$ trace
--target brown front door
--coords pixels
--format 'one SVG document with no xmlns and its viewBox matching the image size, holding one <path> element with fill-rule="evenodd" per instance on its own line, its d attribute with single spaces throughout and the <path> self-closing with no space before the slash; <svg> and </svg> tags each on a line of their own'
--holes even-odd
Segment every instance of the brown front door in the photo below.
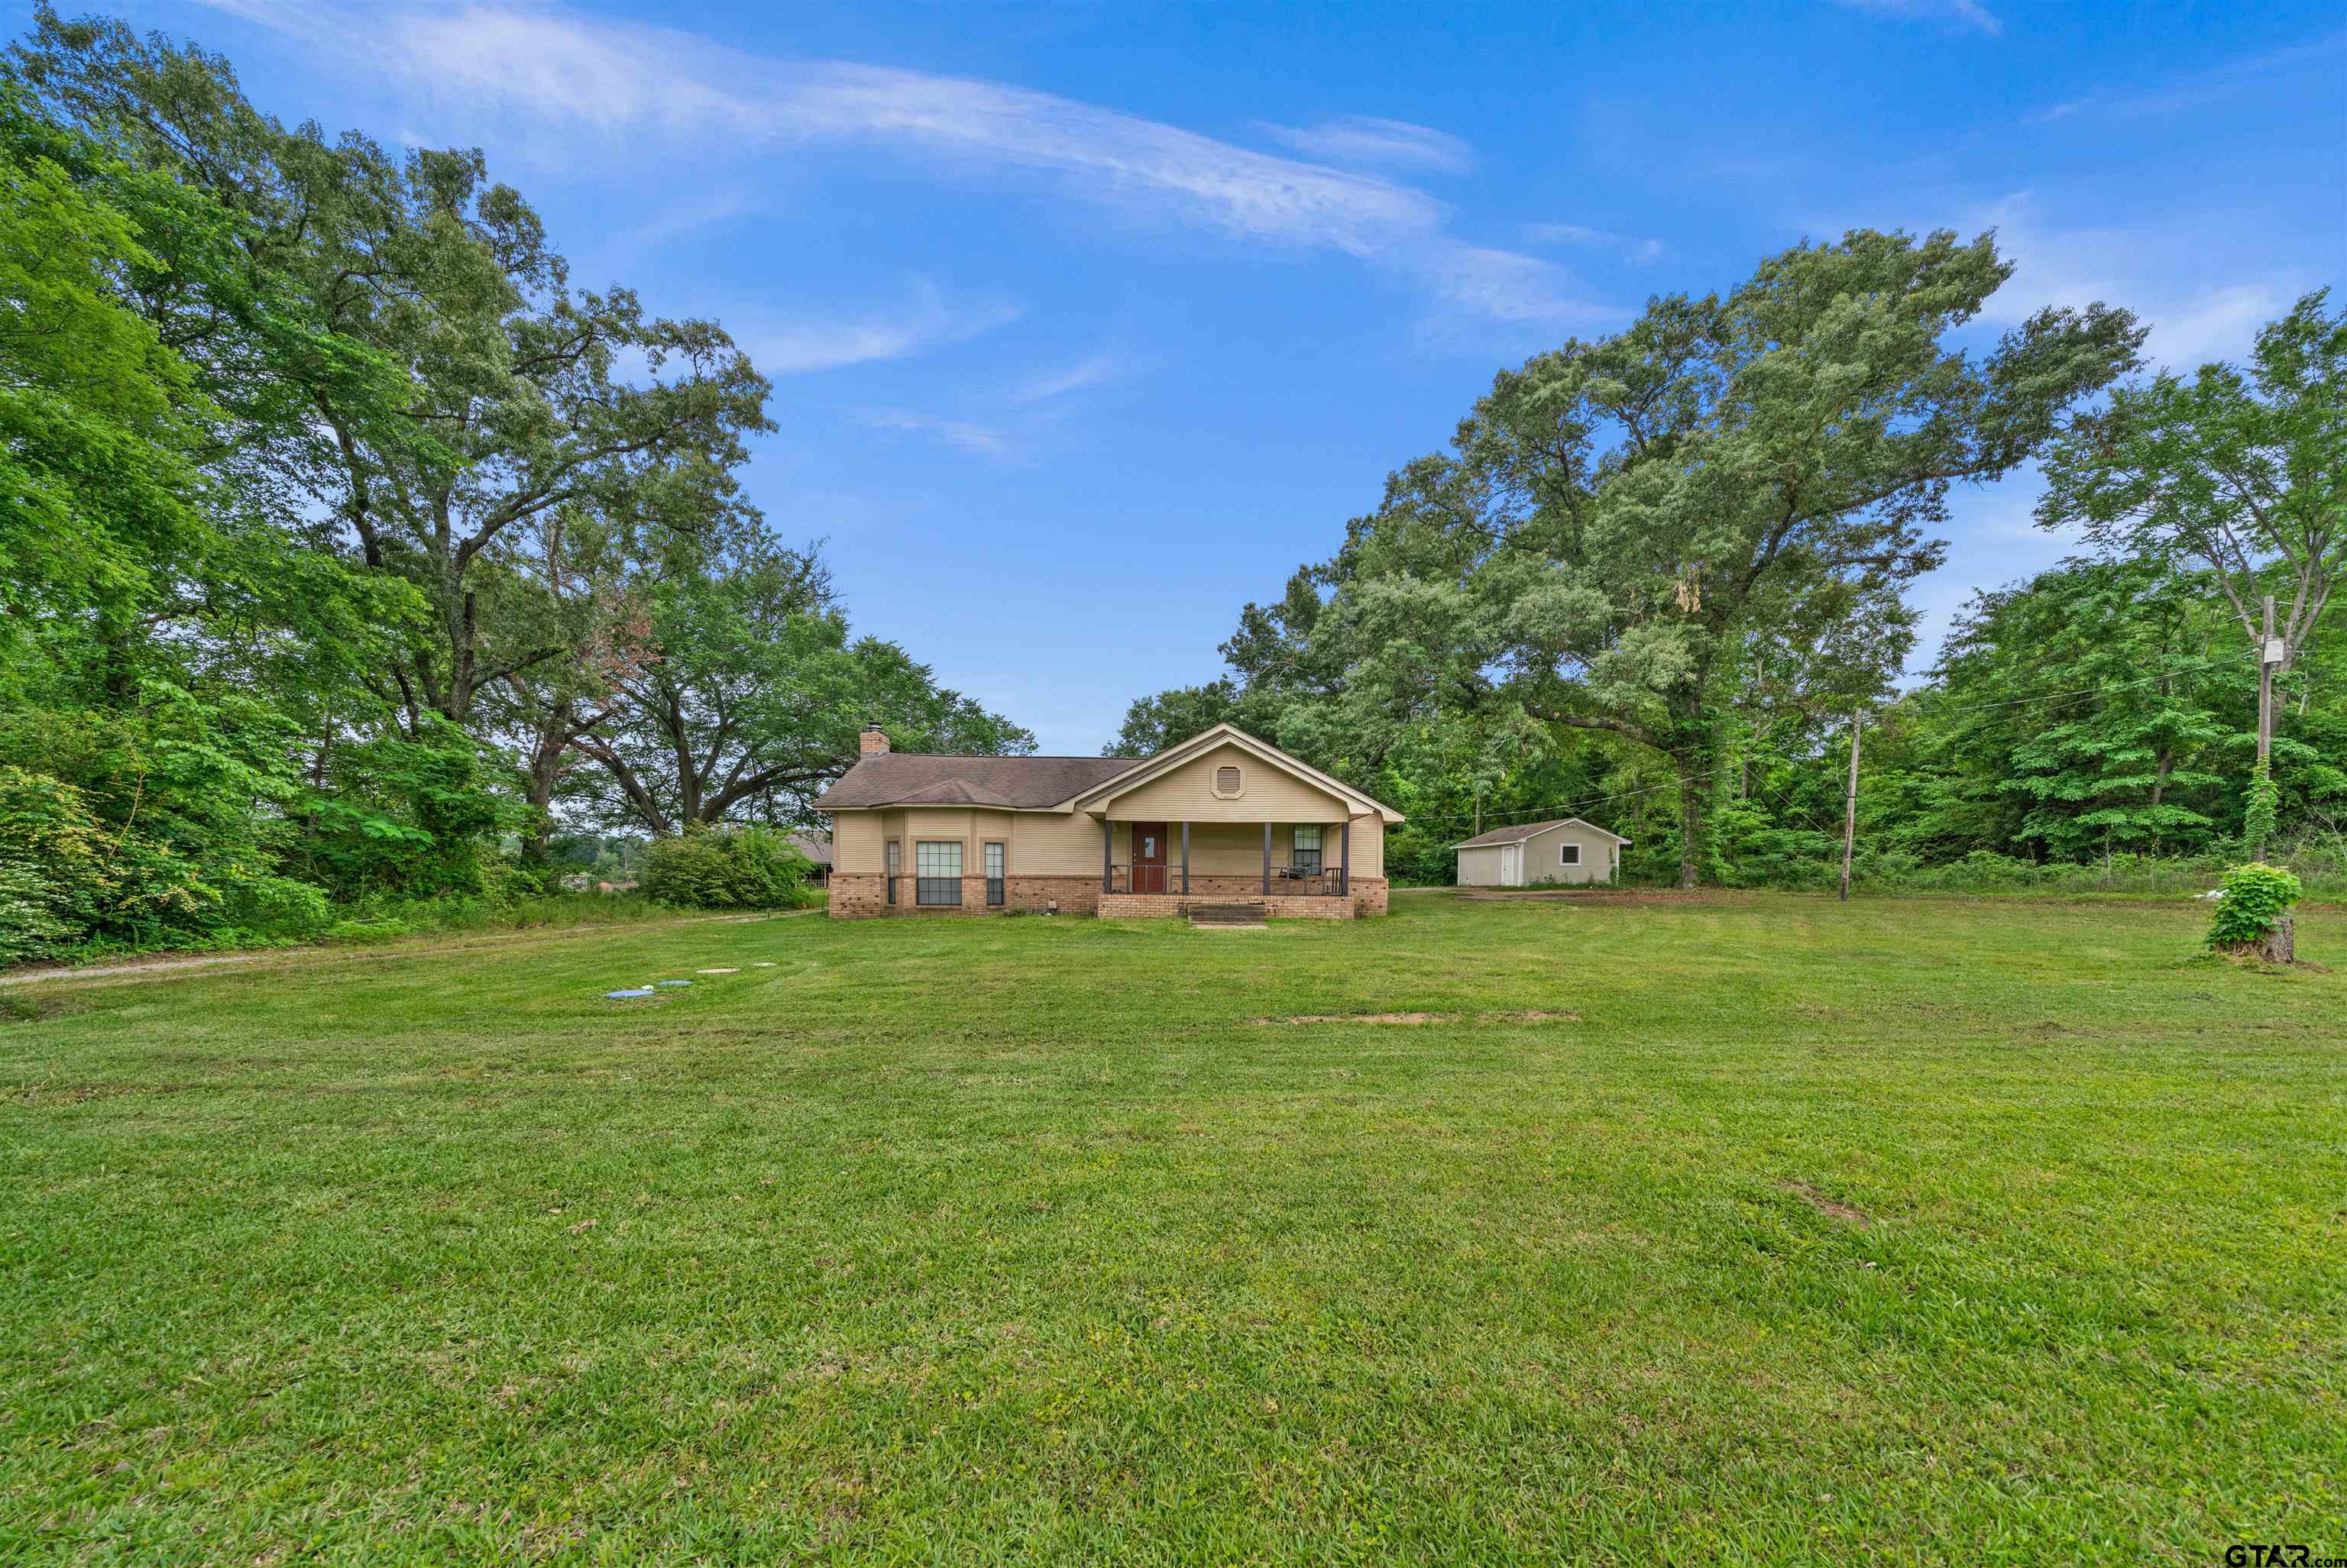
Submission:
<svg viewBox="0 0 2347 1568">
<path fill-rule="evenodd" d="M 1132 888 L 1135 893 L 1163 893 L 1166 891 L 1166 862 L 1167 839 L 1165 823 L 1135 823 L 1130 827 L 1133 871 Z"/>
</svg>

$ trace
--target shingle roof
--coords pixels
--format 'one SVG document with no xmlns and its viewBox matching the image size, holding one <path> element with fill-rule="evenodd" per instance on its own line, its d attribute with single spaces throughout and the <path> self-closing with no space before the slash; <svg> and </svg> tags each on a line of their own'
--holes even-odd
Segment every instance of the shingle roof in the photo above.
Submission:
<svg viewBox="0 0 2347 1568">
<path fill-rule="evenodd" d="M 1578 818 L 1567 818 L 1501 827 L 1453 845 L 1454 849 L 1479 848 L 1519 842 L 1553 829 L 1574 822 L 1625 844 L 1630 841 Z"/>
<path fill-rule="evenodd" d="M 793 832 L 786 836 L 790 843 L 818 866 L 831 866 L 834 862 L 834 851 L 832 840 L 806 832 Z"/>
<path fill-rule="evenodd" d="M 908 804 L 989 806 L 997 809 L 1038 809 L 1054 806 L 1137 765 L 1136 759 L 1020 756 L 952 756 L 891 752 L 863 758 L 813 805 L 817 811 Z"/>
</svg>

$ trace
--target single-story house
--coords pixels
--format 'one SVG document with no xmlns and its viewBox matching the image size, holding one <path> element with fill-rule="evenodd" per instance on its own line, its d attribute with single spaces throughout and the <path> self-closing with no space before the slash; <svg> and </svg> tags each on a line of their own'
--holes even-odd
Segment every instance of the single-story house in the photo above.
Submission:
<svg viewBox="0 0 2347 1568">
<path fill-rule="evenodd" d="M 1613 881 L 1618 871 L 1620 850 L 1631 841 L 1576 817 L 1498 828 L 1452 846 L 1458 852 L 1457 885 L 1516 887 L 1542 882 L 1586 883 Z"/>
<path fill-rule="evenodd" d="M 895 753 L 876 725 L 863 730 L 858 762 L 814 804 L 833 821 L 829 913 L 835 917 L 986 913 L 1014 910 L 1125 916 L 1184 913 L 1193 902 L 1259 902 L 1269 915 L 1345 918 L 1388 911 L 1384 831 L 1404 819 L 1389 806 L 1226 723 L 1143 759 L 1102 757 L 958 756 Z"/>
<path fill-rule="evenodd" d="M 827 887 L 833 864 L 833 845 L 829 840 L 809 832 L 794 831 L 786 835 L 787 841 L 808 859 L 815 868 L 810 879 L 814 886 Z"/>
</svg>

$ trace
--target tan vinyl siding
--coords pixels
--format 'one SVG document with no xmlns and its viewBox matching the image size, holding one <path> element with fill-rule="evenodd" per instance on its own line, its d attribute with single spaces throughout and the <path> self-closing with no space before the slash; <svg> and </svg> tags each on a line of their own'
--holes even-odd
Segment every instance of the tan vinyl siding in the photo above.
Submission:
<svg viewBox="0 0 2347 1568">
<path fill-rule="evenodd" d="M 1337 822 L 1345 820 L 1345 809 L 1334 796 L 1235 747 L 1223 745 L 1110 801 L 1108 815 L 1119 821 L 1263 822 Z M 1215 770 L 1225 766 L 1241 769 L 1242 794 L 1235 799 L 1219 797 L 1213 792 Z M 1259 831 L 1255 855 L 1260 862 Z"/>
<path fill-rule="evenodd" d="M 1262 868 L 1262 826 L 1251 823 L 1202 822 L 1191 826 L 1191 865 L 1194 875 L 1259 875 Z M 1179 865 L 1182 838 L 1181 822 L 1169 821 L 1170 864 Z M 1285 838 L 1275 837 L 1273 860 L 1275 865 L 1286 865 L 1287 858 Z"/>
<path fill-rule="evenodd" d="M 1526 884 L 1544 881 L 1575 883 L 1603 882 L 1612 880 L 1613 840 L 1592 830 L 1576 824 L 1566 824 L 1532 837 L 1525 845 L 1523 881 Z M 1580 845 L 1580 864 L 1563 865 L 1560 847 L 1568 843 Z"/>
<path fill-rule="evenodd" d="M 1080 874 L 1099 875 L 1102 862 L 1101 824 L 1084 814 L 1033 813 L 1012 817 L 1008 862 L 1012 875 Z M 1116 824 L 1113 835 L 1118 864 L 1125 860 L 1125 830 Z"/>
<path fill-rule="evenodd" d="M 880 874 L 885 871 L 881 813 L 845 809 L 833 815 L 834 871 L 853 874 Z"/>
<path fill-rule="evenodd" d="M 1617 846 L 1608 835 L 1583 824 L 1566 823 L 1544 830 L 1513 845 L 1492 845 L 1459 850 L 1458 886 L 1526 886 L 1537 883 L 1590 883 L 1614 881 Z M 1571 843 L 1581 846 L 1580 864 L 1567 865 L 1562 862 L 1562 846 Z M 1520 856 L 1520 867 L 1511 876 L 1507 870 L 1511 856 Z"/>
<path fill-rule="evenodd" d="M 1501 846 L 1487 846 L 1458 850 L 1457 886 L 1498 886 L 1501 882 L 1503 851 Z"/>
<path fill-rule="evenodd" d="M 1263 865 L 1263 831 L 1259 823 L 1197 822 L 1191 825 L 1191 863 L 1194 875 L 1259 875 Z M 1352 829 L 1350 871 L 1355 877 L 1382 877 L 1382 823 L 1376 818 L 1355 819 Z M 1322 826 L 1323 867 L 1334 872 L 1345 862 L 1340 818 L 1305 824 Z M 1273 823 L 1272 862 L 1275 867 L 1291 863 L 1293 822 L 1281 821 Z M 1181 820 L 1168 820 L 1168 866 L 1179 867 L 1182 839 Z"/>
</svg>

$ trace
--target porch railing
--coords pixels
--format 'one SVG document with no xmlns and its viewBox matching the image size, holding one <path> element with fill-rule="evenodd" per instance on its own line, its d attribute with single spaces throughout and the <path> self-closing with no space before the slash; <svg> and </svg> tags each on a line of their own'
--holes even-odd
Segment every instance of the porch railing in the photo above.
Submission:
<svg viewBox="0 0 2347 1568">
<path fill-rule="evenodd" d="M 1137 868 L 1128 862 L 1115 862 L 1108 867 L 1104 891 L 1112 893 L 1160 893 L 1185 897 L 1183 869 L 1179 863 L 1162 865 L 1144 863 Z M 1312 868 L 1276 865 L 1270 869 L 1270 891 L 1274 897 L 1343 897 L 1348 893 L 1348 879 L 1342 868 Z M 1244 880 L 1250 885 L 1247 895 L 1223 894 L 1219 896 L 1261 896 L 1257 877 L 1251 873 L 1213 873 L 1219 881 Z M 1192 871 L 1193 888 L 1208 875 Z M 1187 897 L 1213 896 L 1201 892 L 1186 892 Z"/>
</svg>

